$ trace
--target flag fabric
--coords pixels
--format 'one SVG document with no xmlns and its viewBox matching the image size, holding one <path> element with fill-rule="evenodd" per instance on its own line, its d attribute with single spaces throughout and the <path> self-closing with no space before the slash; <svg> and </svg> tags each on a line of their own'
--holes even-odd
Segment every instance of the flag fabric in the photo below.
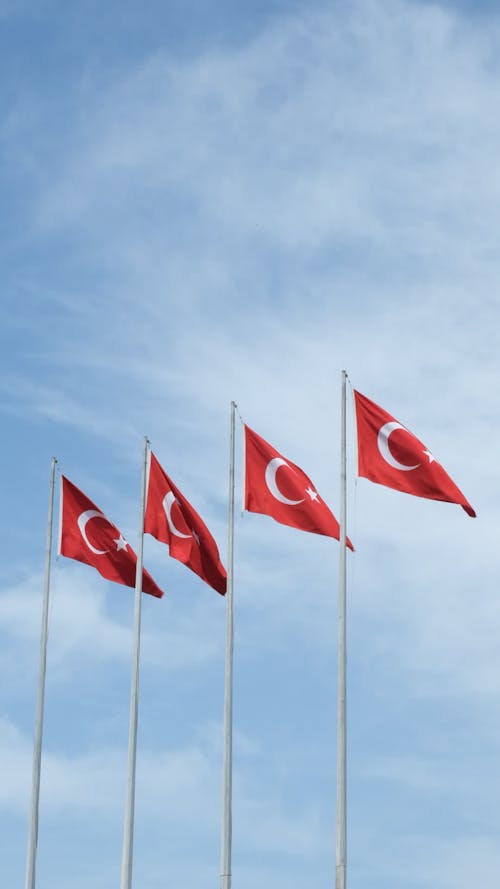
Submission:
<svg viewBox="0 0 500 889">
<path fill-rule="evenodd" d="M 150 455 L 144 530 L 158 540 L 168 545 L 170 555 L 188 567 L 210 586 L 222 595 L 226 592 L 227 578 L 225 569 L 221 562 L 217 545 L 205 523 L 162 468 L 152 451 Z"/>
<path fill-rule="evenodd" d="M 358 475 L 372 481 L 420 497 L 460 504 L 469 516 L 475 517 L 476 513 L 470 504 L 437 460 L 419 439 L 391 415 L 359 392 L 354 390 L 358 445 Z"/>
<path fill-rule="evenodd" d="M 61 493 L 59 543 L 59 554 L 93 566 L 106 579 L 134 588 L 136 583 L 136 555 L 119 530 L 88 497 L 66 478 L 61 476 Z M 163 592 L 157 585 L 149 573 L 143 568 L 142 591 L 158 598 L 163 597 Z"/>
<path fill-rule="evenodd" d="M 245 487 L 244 504 L 246 510 L 271 516 L 278 522 L 302 530 L 340 539 L 340 525 L 329 508 L 319 495 L 309 477 L 296 465 L 282 456 L 278 451 L 245 424 L 244 428 L 245 442 Z M 348 548 L 353 549 L 351 542 L 347 537 L 346 541 Z"/>
</svg>

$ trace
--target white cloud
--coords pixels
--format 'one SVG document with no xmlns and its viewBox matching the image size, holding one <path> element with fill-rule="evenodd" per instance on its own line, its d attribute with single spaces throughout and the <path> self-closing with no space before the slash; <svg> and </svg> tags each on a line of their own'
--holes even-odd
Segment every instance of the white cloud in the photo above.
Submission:
<svg viewBox="0 0 500 889">
<path fill-rule="evenodd" d="M 68 755 L 46 749 L 42 761 L 41 798 L 44 812 L 51 818 L 62 812 L 70 812 L 79 819 L 96 811 L 107 819 L 120 817 L 123 807 L 126 770 L 126 750 L 110 748 Z M 149 820 L 159 815 L 170 820 L 191 820 L 193 813 L 208 806 L 204 796 L 214 783 L 214 770 L 202 748 L 186 747 L 181 750 L 168 750 L 161 752 L 140 751 L 138 759 L 138 805 L 145 806 L 145 817 Z M 2 808 L 19 812 L 26 811 L 29 800 L 32 752 L 30 742 L 13 724 L 4 719 L 1 725 L 2 760 L 5 764 L 5 778 L 0 793 L 0 804 Z M 171 801 L 171 808 L 164 806 L 167 799 Z"/>
<path fill-rule="evenodd" d="M 48 672 L 66 682 L 83 661 L 96 667 L 105 661 L 131 662 L 133 590 L 115 585 L 111 586 L 96 575 L 82 576 L 85 570 L 66 566 L 53 570 L 50 598 L 48 654 Z M 213 657 L 218 646 L 220 611 L 211 607 L 212 601 L 199 599 L 188 613 L 170 608 L 167 599 L 156 605 L 163 610 L 159 622 L 146 601 L 144 607 L 141 660 L 146 664 L 173 670 L 196 666 Z M 21 647 L 34 664 L 34 651 L 38 649 L 41 621 L 42 576 L 34 575 L 17 585 L 4 591 L 0 599 L 0 628 L 5 635 L 4 657 L 8 655 L 8 647 L 12 646 L 19 653 Z M 123 596 L 123 617 L 119 620 L 110 613 L 110 596 Z M 16 658 L 9 656 L 14 675 Z M 116 598 L 112 607 L 116 611 Z"/>
<path fill-rule="evenodd" d="M 180 749 L 169 749 L 166 742 L 164 748 L 158 751 L 139 749 L 137 772 L 136 829 L 154 838 L 167 831 L 172 852 L 174 842 L 183 847 L 196 837 L 219 843 L 213 815 L 214 806 L 220 807 L 220 755 L 213 756 L 204 745 L 187 745 Z M 66 755 L 47 749 L 43 752 L 41 787 L 42 841 L 49 842 L 47 826 L 63 816 L 71 836 L 87 818 L 98 818 L 102 831 L 108 831 L 113 823 L 122 820 L 126 758 L 124 749 L 102 749 Z M 327 834 L 317 809 L 297 810 L 285 807 L 273 788 L 267 787 L 264 795 L 260 782 L 252 781 L 253 789 L 248 797 L 242 788 L 237 769 L 236 774 L 235 810 L 236 814 L 235 849 L 241 848 L 261 855 L 287 853 L 301 860 L 317 853 L 324 845 Z M 5 769 L 5 779 L 0 790 L 0 810 L 17 815 L 26 812 L 29 802 L 29 777 L 31 773 L 31 749 L 27 738 L 11 723 L 4 719 L 0 726 L 0 751 Z M 137 865 L 140 871 L 147 869 L 149 856 L 138 852 Z M 158 861 L 157 866 L 167 874 L 177 867 L 175 863 Z"/>
<path fill-rule="evenodd" d="M 338 502 L 339 369 L 347 367 L 354 385 L 399 417 L 435 452 L 479 512 L 474 523 L 457 507 L 421 501 L 361 482 L 350 485 L 349 522 L 357 553 L 349 558 L 350 700 L 353 716 L 353 772 L 369 806 L 375 780 L 391 795 L 392 812 L 367 827 L 358 816 L 352 855 L 374 863 L 369 873 L 354 864 L 354 885 L 430 887 L 495 884 L 498 860 L 485 825 L 456 825 L 452 790 L 491 731 L 484 718 L 498 694 L 497 519 L 498 500 L 496 391 L 498 375 L 497 148 L 500 132 L 495 54 L 500 27 L 429 4 L 361 1 L 282 16 L 250 43 L 175 62 L 166 50 L 121 68 L 119 78 L 86 72 L 61 139 L 51 101 L 21 104 L 3 135 L 13 153 L 22 142 L 32 215 L 21 240 L 28 246 L 21 287 L 15 278 L 33 316 L 23 328 L 23 344 L 31 359 L 12 363 L 3 378 L 2 401 L 11 423 L 31 424 L 60 443 L 69 461 L 106 489 L 130 527 L 137 508 L 125 477 L 138 467 L 139 437 L 147 431 L 161 460 L 224 544 L 229 400 L 234 397 L 245 420 L 309 473 L 335 512 Z M 334 682 L 337 545 L 275 525 L 261 516 L 247 516 L 237 524 L 236 652 L 240 679 L 238 753 L 237 870 L 243 885 L 306 885 L 322 868 L 331 873 L 333 824 L 327 824 L 325 798 L 313 799 L 306 788 L 307 762 L 293 758 L 298 747 L 316 761 L 327 794 L 334 751 L 325 752 L 327 731 L 294 720 L 315 680 L 322 696 Z M 139 804 L 171 827 L 177 807 L 183 824 L 210 822 L 211 837 L 218 832 L 219 726 L 204 712 L 192 743 L 183 719 L 193 720 L 185 696 L 201 705 L 223 649 L 223 605 L 150 544 L 151 572 L 171 590 L 157 609 L 145 602 L 143 657 L 148 676 L 161 686 L 166 670 L 183 678 L 154 699 L 156 717 L 180 729 L 172 748 L 151 744 L 142 761 Z M 53 597 L 49 667 L 60 686 L 76 685 L 82 668 L 129 667 L 131 607 L 118 615 L 116 596 L 85 568 L 64 566 Z M 396 697 L 419 717 L 440 706 L 443 732 L 453 734 L 457 709 L 478 728 L 448 771 L 434 753 L 399 749 L 363 768 L 359 745 L 372 696 L 387 720 L 381 745 L 389 735 L 408 742 Z M 85 816 L 92 811 L 91 787 L 102 785 L 107 818 L 116 817 L 123 753 L 110 736 L 96 753 L 47 754 L 47 790 L 54 820 L 74 798 Z M 35 574 L 3 591 L 0 617 L 9 706 L 22 684 L 16 662 L 36 664 L 41 582 Z M 13 768 L 3 791 L 9 812 L 25 794 L 29 744 L 6 726 L 6 755 Z M 498 817 L 485 793 L 479 798 L 466 780 L 460 806 L 485 807 L 496 830 Z M 407 797 L 425 797 L 427 823 L 412 823 Z M 281 697 L 274 710 L 255 708 L 273 678 Z M 185 885 L 209 885 L 200 863 L 192 864 Z M 300 660 L 308 667 L 300 691 L 288 684 Z M 247 729 L 255 713 L 274 724 Z M 172 852 L 171 872 L 180 883 L 182 869 Z M 291 802 L 283 788 L 288 781 L 301 796 Z M 144 886 L 157 888 L 158 875 L 149 871 Z M 332 701 L 318 700 L 317 713 L 333 708 Z M 286 741 L 288 719 L 299 734 Z M 476 784 L 488 784 L 489 763 Z M 401 826 L 395 840 L 386 824 Z"/>
</svg>

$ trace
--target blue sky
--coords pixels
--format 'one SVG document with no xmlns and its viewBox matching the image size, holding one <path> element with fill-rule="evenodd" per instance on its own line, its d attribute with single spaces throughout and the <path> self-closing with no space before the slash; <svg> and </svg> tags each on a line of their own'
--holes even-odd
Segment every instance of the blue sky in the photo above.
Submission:
<svg viewBox="0 0 500 889">
<path fill-rule="evenodd" d="M 494 4 L 354 0 L 350 3 L 114 3 L 0 2 L 0 158 L 2 298 L 0 401 L 2 424 L 0 474 L 4 555 L 0 569 L 0 764 L 0 883 L 22 886 L 24 876 L 50 458 L 135 541 L 142 437 L 146 432 L 161 463 L 211 527 L 225 559 L 229 404 L 235 398 L 244 421 L 308 473 L 338 515 L 340 371 L 345 366 L 353 385 L 412 429 L 440 460 L 479 513 L 474 521 L 453 505 L 418 500 L 354 478 L 354 436 L 349 409 L 349 532 L 357 551 L 348 557 L 349 697 L 348 855 L 350 889 L 464 889 L 472 884 L 492 889 L 498 882 L 500 691 L 498 572 L 499 499 L 497 403 L 499 299 L 498 55 L 500 23 Z M 233 850 L 233 886 L 290 889 L 332 884 L 334 863 L 337 543 L 238 512 L 236 530 L 235 756 Z M 105 889 L 119 882 L 125 780 L 133 595 L 77 563 L 58 558 L 53 569 L 37 889 Z M 217 886 L 219 869 L 224 601 L 148 538 L 144 562 L 166 594 L 161 602 L 144 597 L 134 875 L 142 889 L 183 884 L 188 889 Z M 237 494 L 241 496 L 241 433 L 238 427 Z"/>
</svg>

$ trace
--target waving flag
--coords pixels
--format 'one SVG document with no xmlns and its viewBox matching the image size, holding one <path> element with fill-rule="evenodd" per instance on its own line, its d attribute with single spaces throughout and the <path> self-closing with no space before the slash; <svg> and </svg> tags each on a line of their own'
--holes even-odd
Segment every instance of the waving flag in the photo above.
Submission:
<svg viewBox="0 0 500 889">
<path fill-rule="evenodd" d="M 280 523 L 302 530 L 340 539 L 340 528 L 337 520 L 329 508 L 319 495 L 309 477 L 296 465 L 282 456 L 276 449 L 245 425 L 244 429 L 245 439 L 245 509 L 270 516 Z M 346 541 L 348 547 L 354 549 L 348 537 Z"/>
<path fill-rule="evenodd" d="M 357 391 L 354 391 L 358 441 L 358 474 L 376 483 L 390 487 L 400 491 L 425 498 L 450 502 L 461 505 L 469 516 L 475 517 L 476 513 L 465 497 L 429 450 L 419 439 L 391 415 Z"/>
<path fill-rule="evenodd" d="M 220 560 L 218 548 L 205 523 L 162 468 L 155 455 L 151 452 L 144 531 L 169 546 L 170 555 L 187 566 L 211 587 L 221 594 L 226 593 L 226 571 Z"/>
<path fill-rule="evenodd" d="M 96 506 L 88 497 L 66 478 L 61 476 L 61 494 L 59 548 L 59 554 L 93 566 L 106 579 L 131 587 L 135 587 L 136 579 L 136 555 L 119 530 Z M 149 573 L 144 568 L 142 587 L 144 592 L 159 598 L 163 597 L 163 592 L 157 585 Z"/>
</svg>

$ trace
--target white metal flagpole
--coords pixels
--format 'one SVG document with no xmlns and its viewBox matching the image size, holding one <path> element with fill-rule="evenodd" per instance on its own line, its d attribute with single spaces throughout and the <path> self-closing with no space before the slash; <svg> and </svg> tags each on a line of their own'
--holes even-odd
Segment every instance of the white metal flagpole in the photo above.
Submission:
<svg viewBox="0 0 500 889">
<path fill-rule="evenodd" d="M 130 707 L 128 753 L 128 776 L 122 854 L 121 881 L 121 889 L 131 889 L 132 881 L 135 787 L 138 709 L 141 617 L 143 559 L 144 520 L 146 493 L 146 481 L 148 450 L 149 440 L 144 436 L 140 515 L 137 554 L 134 619 L 134 639 Z"/>
<path fill-rule="evenodd" d="M 36 858 L 38 838 L 38 826 L 40 783 L 45 687 L 48 628 L 50 581 L 55 477 L 56 458 L 52 457 L 51 463 L 49 489 L 49 501 L 46 546 L 44 586 L 39 663 L 39 673 L 33 755 L 31 805 L 25 884 L 25 889 L 35 889 L 36 869 Z"/>
<path fill-rule="evenodd" d="M 346 383 L 347 375 L 344 369 L 342 375 L 341 420 L 341 469 L 339 580 L 338 607 L 338 670 L 337 693 L 337 801 L 336 824 L 336 868 L 335 889 L 346 889 L 346 499 Z"/>
<path fill-rule="evenodd" d="M 233 694 L 233 644 L 234 636 L 233 603 L 234 532 L 235 421 L 236 403 L 231 401 L 230 438 L 228 526 L 226 613 L 225 681 L 224 700 L 223 783 L 222 829 L 221 844 L 221 889 L 231 889 L 232 808 L 232 716 Z"/>
</svg>

